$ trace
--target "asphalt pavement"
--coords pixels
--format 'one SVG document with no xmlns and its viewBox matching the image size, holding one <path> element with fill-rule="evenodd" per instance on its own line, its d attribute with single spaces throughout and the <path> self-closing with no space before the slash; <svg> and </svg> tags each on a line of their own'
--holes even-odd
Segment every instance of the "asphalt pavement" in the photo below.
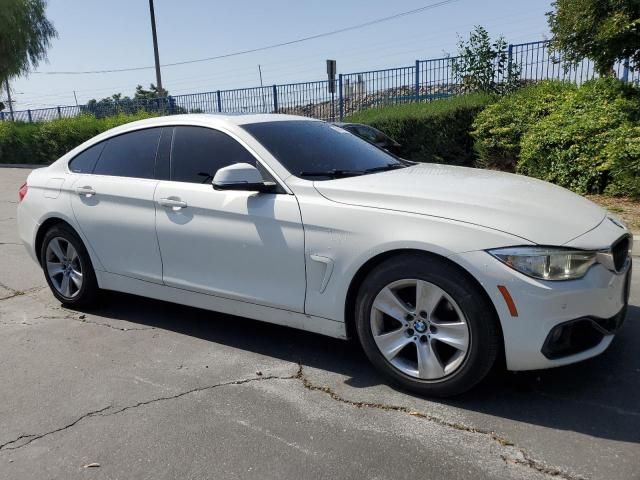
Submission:
<svg viewBox="0 0 640 480">
<path fill-rule="evenodd" d="M 547 371 L 512 374 L 497 372 L 472 392 L 456 399 L 436 402 L 389 387 L 375 372 L 355 344 L 254 321 L 122 294 L 108 293 L 99 309 L 83 312 L 63 308 L 48 291 L 41 271 L 29 258 L 16 232 L 17 191 L 30 170 L 0 168 L 0 459 L 0 479 L 203 479 L 210 478 L 305 479 L 309 478 L 548 479 L 640 479 L 640 281 L 633 281 L 629 317 L 610 348 L 602 356 L 576 365 Z"/>
</svg>

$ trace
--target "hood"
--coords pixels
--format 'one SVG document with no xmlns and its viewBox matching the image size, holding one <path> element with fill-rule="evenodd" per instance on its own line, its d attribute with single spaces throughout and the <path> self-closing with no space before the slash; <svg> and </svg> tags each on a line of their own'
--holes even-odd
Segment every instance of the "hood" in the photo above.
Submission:
<svg viewBox="0 0 640 480">
<path fill-rule="evenodd" d="M 313 183 L 320 194 L 333 201 L 348 204 L 407 212 L 445 218 L 478 225 L 512 234 L 540 245 L 562 245 L 592 229 L 602 222 L 606 214 L 602 208 L 578 195 L 560 187 L 528 177 L 495 171 L 435 164 L 420 164 L 408 168 L 380 173 Z"/>
</svg>

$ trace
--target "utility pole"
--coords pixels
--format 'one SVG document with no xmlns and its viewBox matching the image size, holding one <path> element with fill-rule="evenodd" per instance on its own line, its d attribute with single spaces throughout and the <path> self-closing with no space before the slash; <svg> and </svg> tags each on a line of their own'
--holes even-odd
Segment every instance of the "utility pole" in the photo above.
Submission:
<svg viewBox="0 0 640 480">
<path fill-rule="evenodd" d="M 9 106 L 10 116 L 11 120 L 14 121 L 13 101 L 12 103 L 10 88 L 8 78 L 5 79 L 5 84 L 7 95 L 7 102 Z"/>
<path fill-rule="evenodd" d="M 157 39 L 156 24 L 153 0 L 149 0 L 149 4 L 151 21 L 152 33 L 154 49 L 155 64 L 157 89 L 160 93 L 163 90 L 161 76 L 158 45 Z"/>
<path fill-rule="evenodd" d="M 75 101 L 76 107 L 78 107 L 78 99 L 77 101 L 76 91 L 74 90 L 73 92 Z"/>
</svg>

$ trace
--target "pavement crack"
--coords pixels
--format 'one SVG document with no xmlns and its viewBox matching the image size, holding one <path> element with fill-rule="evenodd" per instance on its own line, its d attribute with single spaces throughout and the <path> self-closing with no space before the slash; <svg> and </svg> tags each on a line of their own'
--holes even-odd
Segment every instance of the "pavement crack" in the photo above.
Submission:
<svg viewBox="0 0 640 480">
<path fill-rule="evenodd" d="M 11 287 L 1 282 L 0 283 L 0 287 L 10 292 L 10 295 L 0 298 L 0 301 L 7 300 L 19 296 L 27 295 L 46 288 L 47 287 L 36 287 L 26 290 L 18 290 Z"/>
<path fill-rule="evenodd" d="M 304 388 L 310 391 L 323 393 L 335 401 L 352 407 L 364 409 L 374 409 L 404 414 L 454 430 L 485 436 L 508 451 L 499 455 L 506 464 L 512 464 L 526 467 L 553 478 L 565 480 L 584 480 L 584 477 L 573 474 L 556 467 L 549 466 L 542 462 L 533 458 L 522 448 L 515 445 L 512 441 L 489 430 L 474 427 L 455 422 L 451 422 L 428 413 L 417 411 L 405 406 L 372 402 L 356 401 L 345 398 L 327 386 L 316 385 L 305 375 L 302 364 L 298 364 L 297 373 L 288 376 L 272 375 L 266 375 L 218 383 L 197 387 L 171 395 L 160 396 L 121 407 L 115 408 L 111 405 L 82 415 L 69 424 L 41 434 L 24 434 L 15 439 L 0 445 L 0 451 L 22 448 L 39 439 L 73 427 L 83 420 L 92 417 L 108 417 L 149 405 L 178 399 L 195 393 L 207 391 L 223 387 L 276 380 L 292 380 L 301 382 Z"/>
<path fill-rule="evenodd" d="M 123 332 L 134 331 L 138 331 L 155 330 L 155 327 L 119 327 L 103 322 L 99 322 L 77 317 L 71 314 L 61 316 L 53 316 L 43 315 L 34 318 L 37 319 L 57 319 L 72 320 L 81 323 L 89 324 L 107 328 L 114 330 Z"/>
<path fill-rule="evenodd" d="M 98 415 L 102 412 L 112 407 L 110 405 L 101 409 L 89 412 L 77 418 L 69 424 L 41 434 L 25 434 L 21 435 L 15 439 L 0 445 L 0 451 L 7 450 L 15 450 L 28 445 L 34 441 L 45 437 L 68 429 L 74 426 L 84 419 Z"/>
<path fill-rule="evenodd" d="M 416 411 L 405 406 L 371 402 L 356 401 L 345 398 L 327 386 L 314 385 L 304 373 L 302 364 L 299 364 L 299 369 L 294 378 L 301 381 L 305 389 L 324 393 L 333 400 L 357 408 L 363 408 L 403 413 L 441 426 L 459 431 L 486 436 L 492 441 L 497 443 L 502 447 L 511 450 L 511 455 L 500 455 L 504 462 L 522 465 L 554 478 L 566 480 L 585 480 L 584 477 L 567 472 L 555 467 L 551 467 L 533 458 L 522 448 L 517 446 L 511 441 L 495 432 L 462 424 L 457 422 L 451 422 L 428 413 Z"/>
<path fill-rule="evenodd" d="M 0 245 L 12 245 L 19 246 L 23 244 L 16 242 L 15 242 L 0 242 Z"/>
<path fill-rule="evenodd" d="M 155 327 L 130 327 L 132 328 L 124 327 L 119 327 L 112 325 L 108 323 L 100 322 L 89 320 L 85 318 L 78 318 L 70 315 L 66 317 L 66 318 L 83 323 L 109 328 L 115 330 L 124 332 L 131 331 L 136 331 L 155 330 Z"/>
<path fill-rule="evenodd" d="M 86 318 L 86 314 L 79 314 L 63 307 L 54 307 L 55 310 L 60 310 L 67 313 L 61 316 L 51 315 L 43 315 L 35 318 L 56 319 L 66 319 L 76 321 L 82 323 L 94 325 L 112 329 L 123 332 L 134 331 L 156 330 L 156 327 L 120 327 L 104 322 L 94 321 Z"/>
<path fill-rule="evenodd" d="M 158 397 L 120 408 L 113 411 L 102 413 L 101 416 L 110 416 L 119 414 L 126 411 L 159 402 L 177 399 L 191 394 L 210 390 L 222 387 L 237 385 L 242 385 L 255 382 L 260 382 L 274 380 L 291 380 L 299 378 L 298 377 L 298 373 L 288 376 L 280 376 L 274 375 L 251 377 L 246 379 L 236 380 L 206 386 L 198 387 L 182 392 L 173 395 Z"/>
<path fill-rule="evenodd" d="M 8 300 L 16 297 L 19 296 L 25 295 L 25 292 L 19 291 L 14 291 L 8 290 L 11 292 L 10 295 L 0 298 L 0 301 Z"/>
<path fill-rule="evenodd" d="M 210 390 L 222 387 L 274 380 L 292 380 L 298 378 L 298 373 L 288 376 L 269 375 L 265 376 L 251 377 L 244 379 L 229 381 L 206 386 L 198 387 L 172 395 L 158 397 L 143 401 L 130 405 L 114 409 L 112 405 L 107 406 L 103 408 L 89 412 L 77 418 L 67 425 L 39 434 L 23 434 L 13 440 L 0 444 L 0 451 L 11 450 L 15 450 L 26 446 L 35 441 L 53 434 L 64 431 L 73 427 L 85 419 L 93 417 L 106 417 L 120 414 L 126 411 L 156 403 L 178 399 L 187 396 L 191 394 Z"/>
<path fill-rule="evenodd" d="M 17 290 L 1 282 L 0 283 L 0 288 L 7 290 L 10 294 L 7 296 L 0 298 L 0 301 L 5 300 L 6 300 L 19 296 L 23 295 L 27 292 Z"/>
</svg>

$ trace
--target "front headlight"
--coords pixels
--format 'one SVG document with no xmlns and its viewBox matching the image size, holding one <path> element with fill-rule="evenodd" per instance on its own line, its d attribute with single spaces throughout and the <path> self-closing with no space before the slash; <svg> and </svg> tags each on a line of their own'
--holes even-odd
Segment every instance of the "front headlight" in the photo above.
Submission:
<svg viewBox="0 0 640 480">
<path fill-rule="evenodd" d="M 562 248 L 532 247 L 512 247 L 489 250 L 490 254 L 512 268 L 528 276 L 539 279 L 552 281 L 577 279 L 583 277 L 596 261 L 596 252 L 585 251 Z"/>
</svg>

